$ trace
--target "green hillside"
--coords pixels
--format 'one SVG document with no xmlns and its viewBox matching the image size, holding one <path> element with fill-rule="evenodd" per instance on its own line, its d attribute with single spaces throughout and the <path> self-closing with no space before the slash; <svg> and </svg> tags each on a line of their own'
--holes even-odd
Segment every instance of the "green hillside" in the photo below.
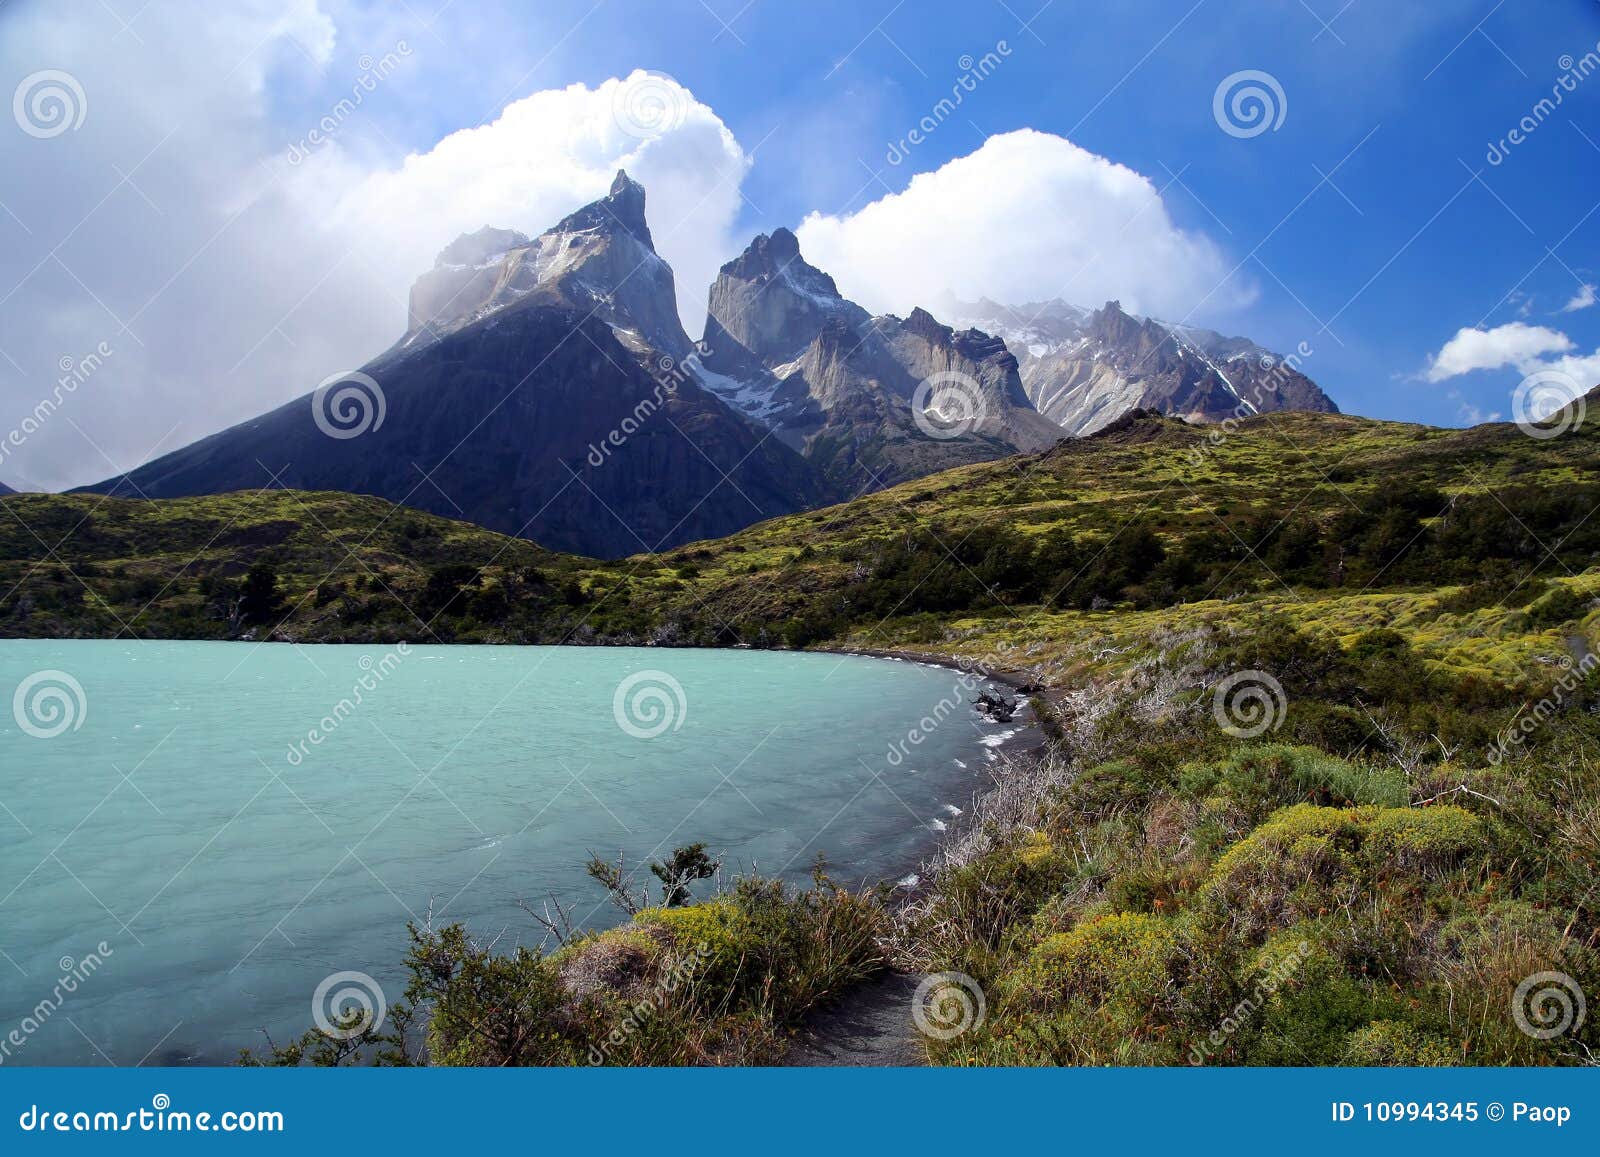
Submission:
<svg viewBox="0 0 1600 1157">
<path fill-rule="evenodd" d="M 1314 596 L 1319 600 L 1471 584 L 1482 599 L 1500 583 L 1509 606 L 1540 590 L 1525 574 L 1565 578 L 1600 558 L 1600 524 L 1585 517 L 1600 498 L 1600 440 L 1590 428 L 1542 441 L 1504 424 L 1449 431 L 1335 415 L 1285 414 L 1252 419 L 1231 430 L 1142 415 L 1049 452 L 945 472 L 831 508 L 762 523 L 728 538 L 607 564 L 560 555 L 464 524 L 349 495 L 260 492 L 149 502 L 82 496 L 6 496 L 0 540 L 0 635 L 224 637 L 269 632 L 300 640 L 662 641 L 797 646 L 848 637 L 865 645 L 942 644 L 954 618 L 997 629 L 1047 611 L 1150 610 L 1218 599 Z M 244 573 L 258 563 L 272 570 L 283 600 L 240 621 L 230 602 Z"/>
</svg>

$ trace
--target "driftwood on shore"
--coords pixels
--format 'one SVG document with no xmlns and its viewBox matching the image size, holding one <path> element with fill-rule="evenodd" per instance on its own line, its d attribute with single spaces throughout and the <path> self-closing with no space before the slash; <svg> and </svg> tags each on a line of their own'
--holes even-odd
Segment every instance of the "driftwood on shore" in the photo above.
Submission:
<svg viewBox="0 0 1600 1157">
<path fill-rule="evenodd" d="M 996 722 L 1003 723 L 1011 723 L 1019 705 L 1019 700 L 1007 700 L 1003 696 L 985 691 L 974 701 L 974 706 L 979 713 Z"/>
</svg>

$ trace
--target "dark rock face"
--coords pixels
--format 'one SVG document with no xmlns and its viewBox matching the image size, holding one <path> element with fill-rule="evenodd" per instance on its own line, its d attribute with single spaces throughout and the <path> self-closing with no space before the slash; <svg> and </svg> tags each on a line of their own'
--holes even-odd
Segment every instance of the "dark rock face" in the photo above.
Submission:
<svg viewBox="0 0 1600 1157">
<path fill-rule="evenodd" d="M 1338 411 L 1333 401 L 1290 360 L 1245 339 L 1129 315 L 1115 300 L 1092 312 L 1058 301 L 1007 307 L 988 300 L 965 304 L 947 298 L 941 306 L 954 316 L 1000 334 L 1019 361 L 1024 390 L 1037 409 L 1073 436 L 1093 433 L 1134 409 L 1145 408 L 1193 421 L 1212 422 L 1282 410 Z"/>
<path fill-rule="evenodd" d="M 364 433 L 332 437 L 319 426 L 314 393 L 88 489 L 131 496 L 169 497 L 258 488 L 277 472 L 277 486 L 370 494 L 582 554 L 615 557 L 728 534 L 756 521 L 828 503 L 836 495 L 804 459 L 704 390 L 681 359 L 692 352 L 675 313 L 671 271 L 651 249 L 642 189 L 620 173 L 610 193 L 531 242 L 511 230 L 483 230 L 455 241 L 412 291 L 412 327 L 395 347 L 363 368 L 383 393 L 382 422 L 369 402 Z M 337 403 L 337 386 L 323 406 L 324 418 Z"/>
<path fill-rule="evenodd" d="M 888 315 L 877 318 L 839 294 L 832 277 L 804 261 L 794 234 L 783 228 L 756 238 L 740 257 L 724 265 L 710 291 L 702 379 L 707 387 L 820 466 L 835 484 L 855 494 L 939 470 L 1049 446 L 1061 432 L 1035 412 L 1022 387 L 1016 361 L 1000 341 L 976 331 L 957 333 L 920 308 L 905 320 Z M 975 420 L 937 429 L 948 436 L 931 436 L 917 418 L 941 397 L 957 397 Z M 922 387 L 932 377 L 941 393 Z"/>
</svg>

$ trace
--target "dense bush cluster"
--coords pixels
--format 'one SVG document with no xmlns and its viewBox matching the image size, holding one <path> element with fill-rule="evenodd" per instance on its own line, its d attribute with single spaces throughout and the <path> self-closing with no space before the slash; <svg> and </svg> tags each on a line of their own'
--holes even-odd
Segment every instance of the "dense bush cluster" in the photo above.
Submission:
<svg viewBox="0 0 1600 1157">
<path fill-rule="evenodd" d="M 742 877 L 715 897 L 696 904 L 665 891 L 662 904 L 641 909 L 623 927 L 597 932 L 560 931 L 561 947 L 549 953 L 523 946 L 508 954 L 473 939 L 462 925 L 411 927 L 412 949 L 405 962 L 412 978 L 387 1034 L 358 1033 L 340 1042 L 312 1029 L 296 1042 L 244 1057 L 245 1064 L 438 1064 L 462 1066 L 691 1065 L 776 1063 L 788 1048 L 788 1031 L 811 1009 L 884 970 L 888 915 L 880 895 L 854 893 L 835 886 L 818 864 L 811 887 L 800 891 L 772 879 Z"/>
<path fill-rule="evenodd" d="M 1004 613 L 1038 605 L 1059 609 L 1146 608 L 1233 597 L 1266 589 L 1344 590 L 1469 585 L 1453 609 L 1533 603 L 1545 588 L 1539 576 L 1583 571 L 1600 555 L 1600 524 L 1586 517 L 1600 501 L 1600 485 L 1575 486 L 1558 492 L 1524 486 L 1450 498 L 1431 486 L 1396 486 L 1371 495 L 1365 507 L 1307 514 L 1287 505 L 1228 519 L 1190 519 L 1180 523 L 1142 517 L 1108 532 L 1032 531 L 997 524 L 968 531 L 938 524 L 883 545 L 857 544 L 840 555 L 858 564 L 852 578 L 781 632 L 792 646 L 843 636 L 853 626 L 897 616 Z M 1575 595 L 1563 594 L 1532 607 L 1529 624 L 1539 630 L 1582 615 Z"/>
</svg>

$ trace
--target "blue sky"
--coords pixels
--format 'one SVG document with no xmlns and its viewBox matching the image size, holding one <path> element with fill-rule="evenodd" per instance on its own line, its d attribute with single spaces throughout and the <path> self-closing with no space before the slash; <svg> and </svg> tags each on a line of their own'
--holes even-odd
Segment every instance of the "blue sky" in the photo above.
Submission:
<svg viewBox="0 0 1600 1157">
<path fill-rule="evenodd" d="M 323 1 L 145 9 L 119 0 L 67 14 L 28 0 L 0 7 L 0 62 L 8 85 L 39 69 L 65 69 L 80 81 L 90 109 L 81 129 L 50 140 L 0 134 L 0 276 L 12 289 L 0 311 L 0 406 L 27 413 L 56 364 L 110 341 L 99 404 L 0 462 L 0 473 L 53 486 L 89 480 L 242 418 L 378 351 L 403 328 L 405 287 L 440 245 L 435 231 L 473 221 L 537 230 L 588 195 L 617 150 L 578 133 L 485 193 L 461 134 L 534 95 L 656 70 L 692 95 L 692 116 L 675 143 L 649 142 L 653 218 L 688 200 L 708 207 L 669 242 L 689 326 L 709 272 L 756 232 L 801 223 L 806 250 L 870 307 L 900 309 L 922 287 L 1047 295 L 1057 266 L 1070 299 L 1117 294 L 1165 317 L 1203 323 L 1287 351 L 1310 346 L 1303 368 L 1350 413 L 1451 425 L 1511 413 L 1513 392 L 1525 375 L 1553 366 L 1587 387 L 1600 380 L 1600 307 L 1582 307 L 1600 276 L 1600 74 L 1573 81 L 1555 109 L 1534 109 L 1600 49 L 1600 5 L 1590 2 L 1381 4 L 1370 1 L 1107 3 L 701 0 L 375 5 Z M 1282 123 L 1258 134 L 1223 131 L 1213 101 L 1223 79 L 1247 69 L 1270 75 Z M 344 96 L 369 62 L 406 46 L 395 67 L 305 164 L 285 168 L 281 156 Z M 897 164 L 886 156 L 986 53 L 997 63 Z M 370 247 L 347 260 L 331 221 L 366 231 Z M 1492 165 L 1485 154 L 1530 115 L 1537 122 Z M 704 161 L 717 183 L 659 189 Z M 481 149 L 522 148 L 527 137 L 476 137 Z M 919 201 L 896 200 L 918 174 L 929 174 Z M 434 163 L 420 194 L 409 153 Z M 517 185 L 561 170 L 519 204 Z M 1126 204 L 1136 225 L 1109 225 Z M 931 233 L 908 216 L 948 222 Z"/>
</svg>

